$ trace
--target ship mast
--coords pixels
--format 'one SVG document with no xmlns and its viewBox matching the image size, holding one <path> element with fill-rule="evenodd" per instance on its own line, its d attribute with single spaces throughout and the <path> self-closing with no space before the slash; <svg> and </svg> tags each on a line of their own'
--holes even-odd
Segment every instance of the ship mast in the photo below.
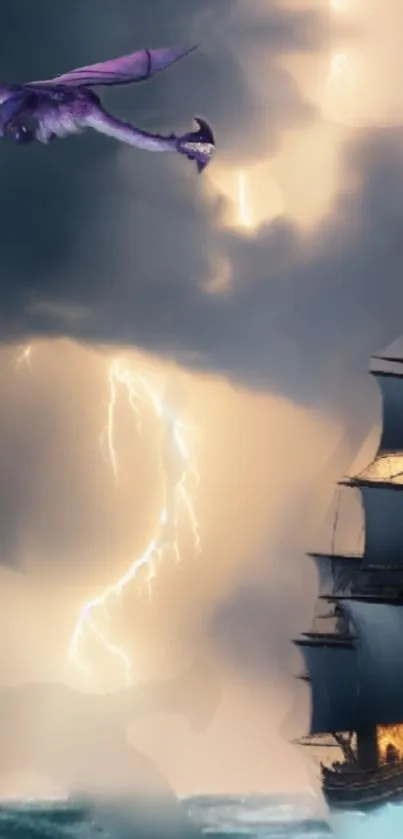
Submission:
<svg viewBox="0 0 403 839">
<path fill-rule="evenodd" d="M 347 764 L 354 758 L 360 770 L 372 769 L 378 766 L 377 726 L 403 723 L 403 360 L 392 357 L 376 358 L 378 360 L 402 364 L 398 372 L 371 371 L 381 390 L 383 419 L 381 436 L 376 457 L 362 474 L 340 481 L 340 485 L 360 493 L 365 523 L 363 554 L 359 555 L 346 555 L 315 553 L 308 554 L 316 562 L 319 578 L 319 601 L 330 606 L 333 624 L 330 632 L 308 632 L 294 642 L 301 650 L 307 671 L 304 677 L 311 687 L 311 712 L 310 739 L 330 733 L 342 750 Z M 356 754 L 352 748 L 352 732 L 356 733 Z"/>
</svg>

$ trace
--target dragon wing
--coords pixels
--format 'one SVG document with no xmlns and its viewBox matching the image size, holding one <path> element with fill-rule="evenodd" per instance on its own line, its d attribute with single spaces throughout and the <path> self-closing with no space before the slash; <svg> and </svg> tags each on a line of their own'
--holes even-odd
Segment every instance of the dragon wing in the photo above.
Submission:
<svg viewBox="0 0 403 839">
<path fill-rule="evenodd" d="M 78 68 L 48 80 L 31 82 L 28 87 L 65 85 L 71 87 L 90 87 L 100 85 L 122 85 L 145 80 L 158 73 L 196 49 L 196 47 L 186 48 L 170 47 L 150 50 L 143 49 L 122 57 Z"/>
<path fill-rule="evenodd" d="M 15 93 L 19 92 L 23 89 L 23 85 L 12 85 L 0 84 L 0 105 L 1 105 L 15 95 Z"/>
</svg>

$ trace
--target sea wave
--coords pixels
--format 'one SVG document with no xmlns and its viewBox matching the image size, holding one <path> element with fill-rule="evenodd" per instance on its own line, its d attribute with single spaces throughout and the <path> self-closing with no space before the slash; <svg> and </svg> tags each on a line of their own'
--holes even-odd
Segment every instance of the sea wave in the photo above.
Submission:
<svg viewBox="0 0 403 839">
<path fill-rule="evenodd" d="M 204 839 L 293 839 L 329 839 L 332 835 L 336 839 L 403 839 L 403 808 L 387 806 L 372 816 L 348 815 L 330 816 L 329 820 L 319 817 L 311 803 L 297 797 L 249 796 L 201 796 L 183 800 L 178 806 L 131 800 L 81 799 L 12 802 L 4 803 L 0 808 L 0 839 Z"/>
<path fill-rule="evenodd" d="M 192 819 L 202 827 L 203 835 L 211 839 L 269 839 L 299 839 L 303 837 L 311 839 L 324 839 L 332 834 L 328 825 L 322 818 L 315 817 L 312 801 L 308 802 L 303 798 L 284 796 L 251 796 L 239 797 L 233 796 L 213 797 L 204 796 L 188 800 L 188 811 Z"/>
<path fill-rule="evenodd" d="M 178 804 L 167 805 L 165 801 L 150 800 L 106 799 L 84 799 L 80 798 L 55 801 L 30 801 L 5 803 L 0 808 L 0 839 L 61 839 L 120 839 L 197 839 L 202 833 L 186 816 L 186 808 Z"/>
</svg>

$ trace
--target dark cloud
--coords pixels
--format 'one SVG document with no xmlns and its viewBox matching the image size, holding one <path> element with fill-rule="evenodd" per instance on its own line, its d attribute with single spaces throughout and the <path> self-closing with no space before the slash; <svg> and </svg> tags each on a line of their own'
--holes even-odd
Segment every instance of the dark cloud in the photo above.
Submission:
<svg viewBox="0 0 403 839">
<path fill-rule="evenodd" d="M 5 338 L 33 331 L 73 330 L 48 312 L 64 302 L 70 310 L 89 306 L 96 315 L 98 339 L 153 343 L 156 331 L 164 343 L 170 343 L 169 329 L 177 330 L 177 307 L 185 318 L 188 305 L 204 308 L 207 319 L 215 307 L 200 294 L 200 284 L 209 275 L 214 244 L 214 212 L 204 193 L 204 186 L 184 160 L 171 160 L 121 148 L 104 138 L 87 135 L 46 148 L 11 148 L 4 144 L 0 161 L 3 197 L 1 218 L 2 244 L 0 271 L 3 295 L 2 332 Z M 236 0 L 221 3 L 153 0 L 150 4 L 102 1 L 95 17 L 84 15 L 78 1 L 57 10 L 47 3 L 31 4 L 21 1 L 6 6 L 0 36 L 1 74 L 5 79 L 22 80 L 48 76 L 72 66 L 125 52 L 147 44 L 201 42 L 200 52 L 149 84 L 121 91 L 106 91 L 105 102 L 145 127 L 166 130 L 188 128 L 193 114 L 202 113 L 214 123 L 221 160 L 259 154 L 278 145 L 281 129 L 311 119 L 315 113 L 299 92 L 296 84 L 276 60 L 279 52 L 317 47 L 313 15 L 287 13 L 277 4 L 264 19 L 265 38 L 262 33 L 263 10 L 246 14 Z M 133 310 L 129 324 L 120 324 L 119 301 Z M 252 59 L 257 72 L 253 79 L 248 72 Z M 167 294 L 173 305 L 166 307 Z"/>
<path fill-rule="evenodd" d="M 250 385 L 274 389 L 297 400 L 325 407 L 374 399 L 368 383 L 351 390 L 367 365 L 369 354 L 394 338 L 401 328 L 401 279 L 403 188 L 402 136 L 399 131 L 368 133 L 356 139 L 347 154 L 343 185 L 331 212 L 312 234 L 304 234 L 288 219 L 277 220 L 250 239 L 221 229 L 216 223 L 221 209 L 186 161 L 124 149 L 101 137 L 85 136 L 43 147 L 22 149 L 3 146 L 0 161 L 2 184 L 0 277 L 2 294 L 1 333 L 5 341 L 33 334 L 68 334 L 84 341 L 126 343 L 170 354 L 194 366 L 225 373 Z M 319 15 L 287 11 L 279 4 L 246 15 L 235 0 L 219 3 L 158 0 L 149 4 L 120 2 L 98 4 L 96 18 L 84 15 L 77 1 L 62 8 L 13 0 L 4 11 L 0 35 L 1 73 L 7 80 L 39 77 L 148 44 L 201 42 L 201 51 L 148 85 L 105 94 L 108 105 L 150 128 L 186 127 L 192 114 L 200 111 L 214 123 L 219 144 L 218 163 L 246 155 L 256 157 L 275 148 L 283 129 L 315 116 L 278 59 L 293 51 L 317 51 L 330 40 Z M 22 452 L 10 418 L 10 445 L 2 455 L 2 474 L 6 476 L 0 526 L 11 536 L 26 527 L 36 477 L 25 475 L 26 454 Z M 59 550 L 61 541 L 74 551 L 74 539 L 88 525 L 88 512 L 76 497 L 76 488 L 84 484 L 78 471 L 68 481 L 74 501 L 52 536 L 43 520 L 44 545 Z M 233 275 L 230 290 L 218 296 L 204 290 L 218 256 L 229 257 Z M 36 419 L 38 449 L 61 437 L 61 427 L 42 403 Z M 94 521 L 106 521 L 104 501 L 94 510 Z M 20 546 L 11 542 L 4 549 L 5 556 L 18 556 Z M 117 538 L 105 528 L 105 555 Z"/>
<path fill-rule="evenodd" d="M 107 337 L 134 341 L 155 350 L 172 352 L 203 367 L 219 370 L 259 386 L 272 388 L 301 401 L 332 405 L 367 366 L 370 354 L 395 338 L 400 333 L 403 296 L 401 280 L 403 197 L 402 132 L 365 135 L 350 151 L 346 166 L 346 183 L 330 215 L 309 235 L 303 236 L 296 225 L 282 219 L 263 229 L 254 240 L 229 233 L 214 233 L 211 222 L 193 196 L 186 199 L 187 213 L 176 205 L 153 229 L 153 238 L 143 244 L 143 284 L 135 268 L 132 282 L 112 287 L 108 293 L 98 253 L 96 273 L 107 296 L 105 312 L 115 325 Z M 212 251 L 228 254 L 233 270 L 232 288 L 221 296 L 206 294 L 201 286 L 211 268 L 209 243 Z M 128 253 L 122 240 L 127 235 L 120 229 L 118 251 Z M 180 241 L 180 263 L 172 249 L 172 241 Z M 142 257 L 130 247 L 129 265 Z M 372 385 L 362 383 L 361 398 L 367 395 Z M 353 174 L 355 186 L 347 186 Z M 102 335 L 95 327 L 94 336 Z"/>
<path fill-rule="evenodd" d="M 191 186 L 175 160 L 171 168 L 159 159 L 154 165 L 155 182 L 135 169 L 124 182 L 128 158 L 122 159 L 122 169 L 113 171 L 115 183 L 120 183 L 120 192 L 108 193 L 108 209 L 98 204 L 75 248 L 76 268 L 70 250 L 66 248 L 66 265 L 53 274 L 45 271 L 36 284 L 32 273 L 25 277 L 26 300 L 39 296 L 36 310 L 24 313 L 22 300 L 15 310 L 15 296 L 8 297 L 7 325 L 14 310 L 25 329 L 66 330 L 83 339 L 133 343 L 154 351 L 168 352 L 196 366 L 224 372 L 251 385 L 272 388 L 304 402 L 320 404 L 328 408 L 353 399 L 357 410 L 362 399 L 373 407 L 376 399 L 375 386 L 363 376 L 370 354 L 392 340 L 401 330 L 402 287 L 400 278 L 403 196 L 401 135 L 396 133 L 368 135 L 351 151 L 347 168 L 359 184 L 340 193 L 333 212 L 311 236 L 303 236 L 292 222 L 280 220 L 262 230 L 255 239 L 241 239 L 234 234 L 213 232 L 213 212 L 207 213 L 199 185 Z M 221 296 L 207 294 L 203 289 L 216 253 L 229 254 L 233 271 L 232 290 Z M 72 304 L 87 305 L 95 317 L 63 322 L 40 305 L 41 298 L 66 304 L 66 316 Z M 21 294 L 21 281 L 15 292 Z M 140 241 L 140 232 L 148 231 Z"/>
<path fill-rule="evenodd" d="M 397 131 L 367 134 L 356 141 L 348 157 L 345 184 L 330 214 L 312 235 L 304 236 L 290 220 L 278 220 L 250 240 L 216 228 L 220 208 L 207 196 L 205 184 L 183 161 L 122 149 L 100 137 L 84 136 L 43 148 L 3 148 L 1 162 L 3 188 L 1 273 L 3 294 L 2 329 L 4 339 L 31 333 L 67 333 L 84 340 L 126 342 L 174 355 L 197 366 L 222 371 L 253 385 L 275 388 L 298 399 L 325 402 L 338 397 L 350 370 L 364 368 L 369 353 L 394 337 L 400 328 L 401 284 L 400 280 L 402 185 L 401 134 Z M 310 14 L 285 12 L 279 5 L 272 7 L 263 25 L 258 15 L 243 14 L 240 4 L 227 1 L 223 5 L 180 2 L 148 4 L 103 4 L 97 13 L 97 25 L 74 4 L 62 11 L 16 3 L 7 7 L 0 36 L 3 76 L 10 78 L 45 76 L 81 62 L 120 53 L 145 43 L 190 42 L 202 38 L 201 52 L 146 86 L 107 95 L 108 103 L 136 115 L 140 123 L 151 127 L 187 124 L 192 113 L 200 111 L 215 123 L 219 144 L 218 161 L 246 152 L 258 153 L 263 129 L 268 149 L 283 127 L 310 115 L 293 81 L 276 62 L 276 55 L 298 48 L 316 50 L 326 38 L 320 18 Z M 233 273 L 232 289 L 221 297 L 204 292 L 216 255 L 229 257 Z M 245 70 L 248 60 L 262 61 L 267 52 L 264 78 L 251 78 Z"/>
<path fill-rule="evenodd" d="M 131 344 L 171 354 L 195 366 L 224 372 L 253 386 L 271 387 L 296 399 L 328 405 L 338 401 L 357 373 L 365 368 L 369 354 L 390 340 L 400 331 L 402 297 L 400 275 L 403 188 L 401 132 L 391 131 L 358 137 L 348 154 L 343 188 L 327 218 L 308 236 L 289 220 L 278 220 L 251 239 L 217 228 L 220 209 L 186 161 L 124 149 L 102 137 L 86 135 L 43 148 L 11 148 L 4 143 L 0 160 L 2 183 L 0 280 L 2 293 L 1 334 L 5 340 L 36 334 L 69 334 L 83 340 Z M 317 50 L 330 39 L 320 16 L 310 12 L 285 10 L 282 4 L 256 5 L 252 13 L 235 0 L 191 3 L 186 0 L 155 0 L 151 3 L 101 2 L 96 17 L 84 15 L 77 1 L 62 8 L 20 1 L 6 4 L 0 36 L 1 74 L 10 80 L 43 77 L 75 65 L 118 54 L 146 44 L 201 41 L 201 51 L 149 84 L 122 91 L 106 91 L 108 104 L 150 127 L 187 126 L 192 113 L 200 111 L 213 121 L 219 142 L 218 162 L 246 152 L 258 155 L 264 138 L 266 152 L 275 145 L 283 128 L 309 118 L 311 110 L 277 59 L 292 51 Z M 234 274 L 229 292 L 221 295 L 208 294 L 204 288 L 218 256 L 228 257 Z"/>
</svg>

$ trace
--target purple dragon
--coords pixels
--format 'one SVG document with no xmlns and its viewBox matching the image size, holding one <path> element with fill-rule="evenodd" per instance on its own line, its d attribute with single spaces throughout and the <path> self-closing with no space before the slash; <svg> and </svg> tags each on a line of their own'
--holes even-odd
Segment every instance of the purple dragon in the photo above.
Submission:
<svg viewBox="0 0 403 839">
<path fill-rule="evenodd" d="M 109 114 L 103 107 L 98 97 L 91 88 L 100 85 L 123 85 L 148 79 L 194 50 L 173 47 L 152 50 L 144 49 L 119 58 L 78 68 L 49 80 L 20 84 L 0 86 L 0 136 L 12 139 L 15 143 L 26 144 L 36 140 L 45 144 L 56 138 L 62 138 L 90 128 L 134 146 L 151 151 L 175 151 L 195 162 L 200 173 L 210 161 L 215 150 L 214 135 L 209 125 L 202 118 L 195 118 L 198 130 L 179 136 L 172 134 L 166 137 L 141 130 Z"/>
</svg>

